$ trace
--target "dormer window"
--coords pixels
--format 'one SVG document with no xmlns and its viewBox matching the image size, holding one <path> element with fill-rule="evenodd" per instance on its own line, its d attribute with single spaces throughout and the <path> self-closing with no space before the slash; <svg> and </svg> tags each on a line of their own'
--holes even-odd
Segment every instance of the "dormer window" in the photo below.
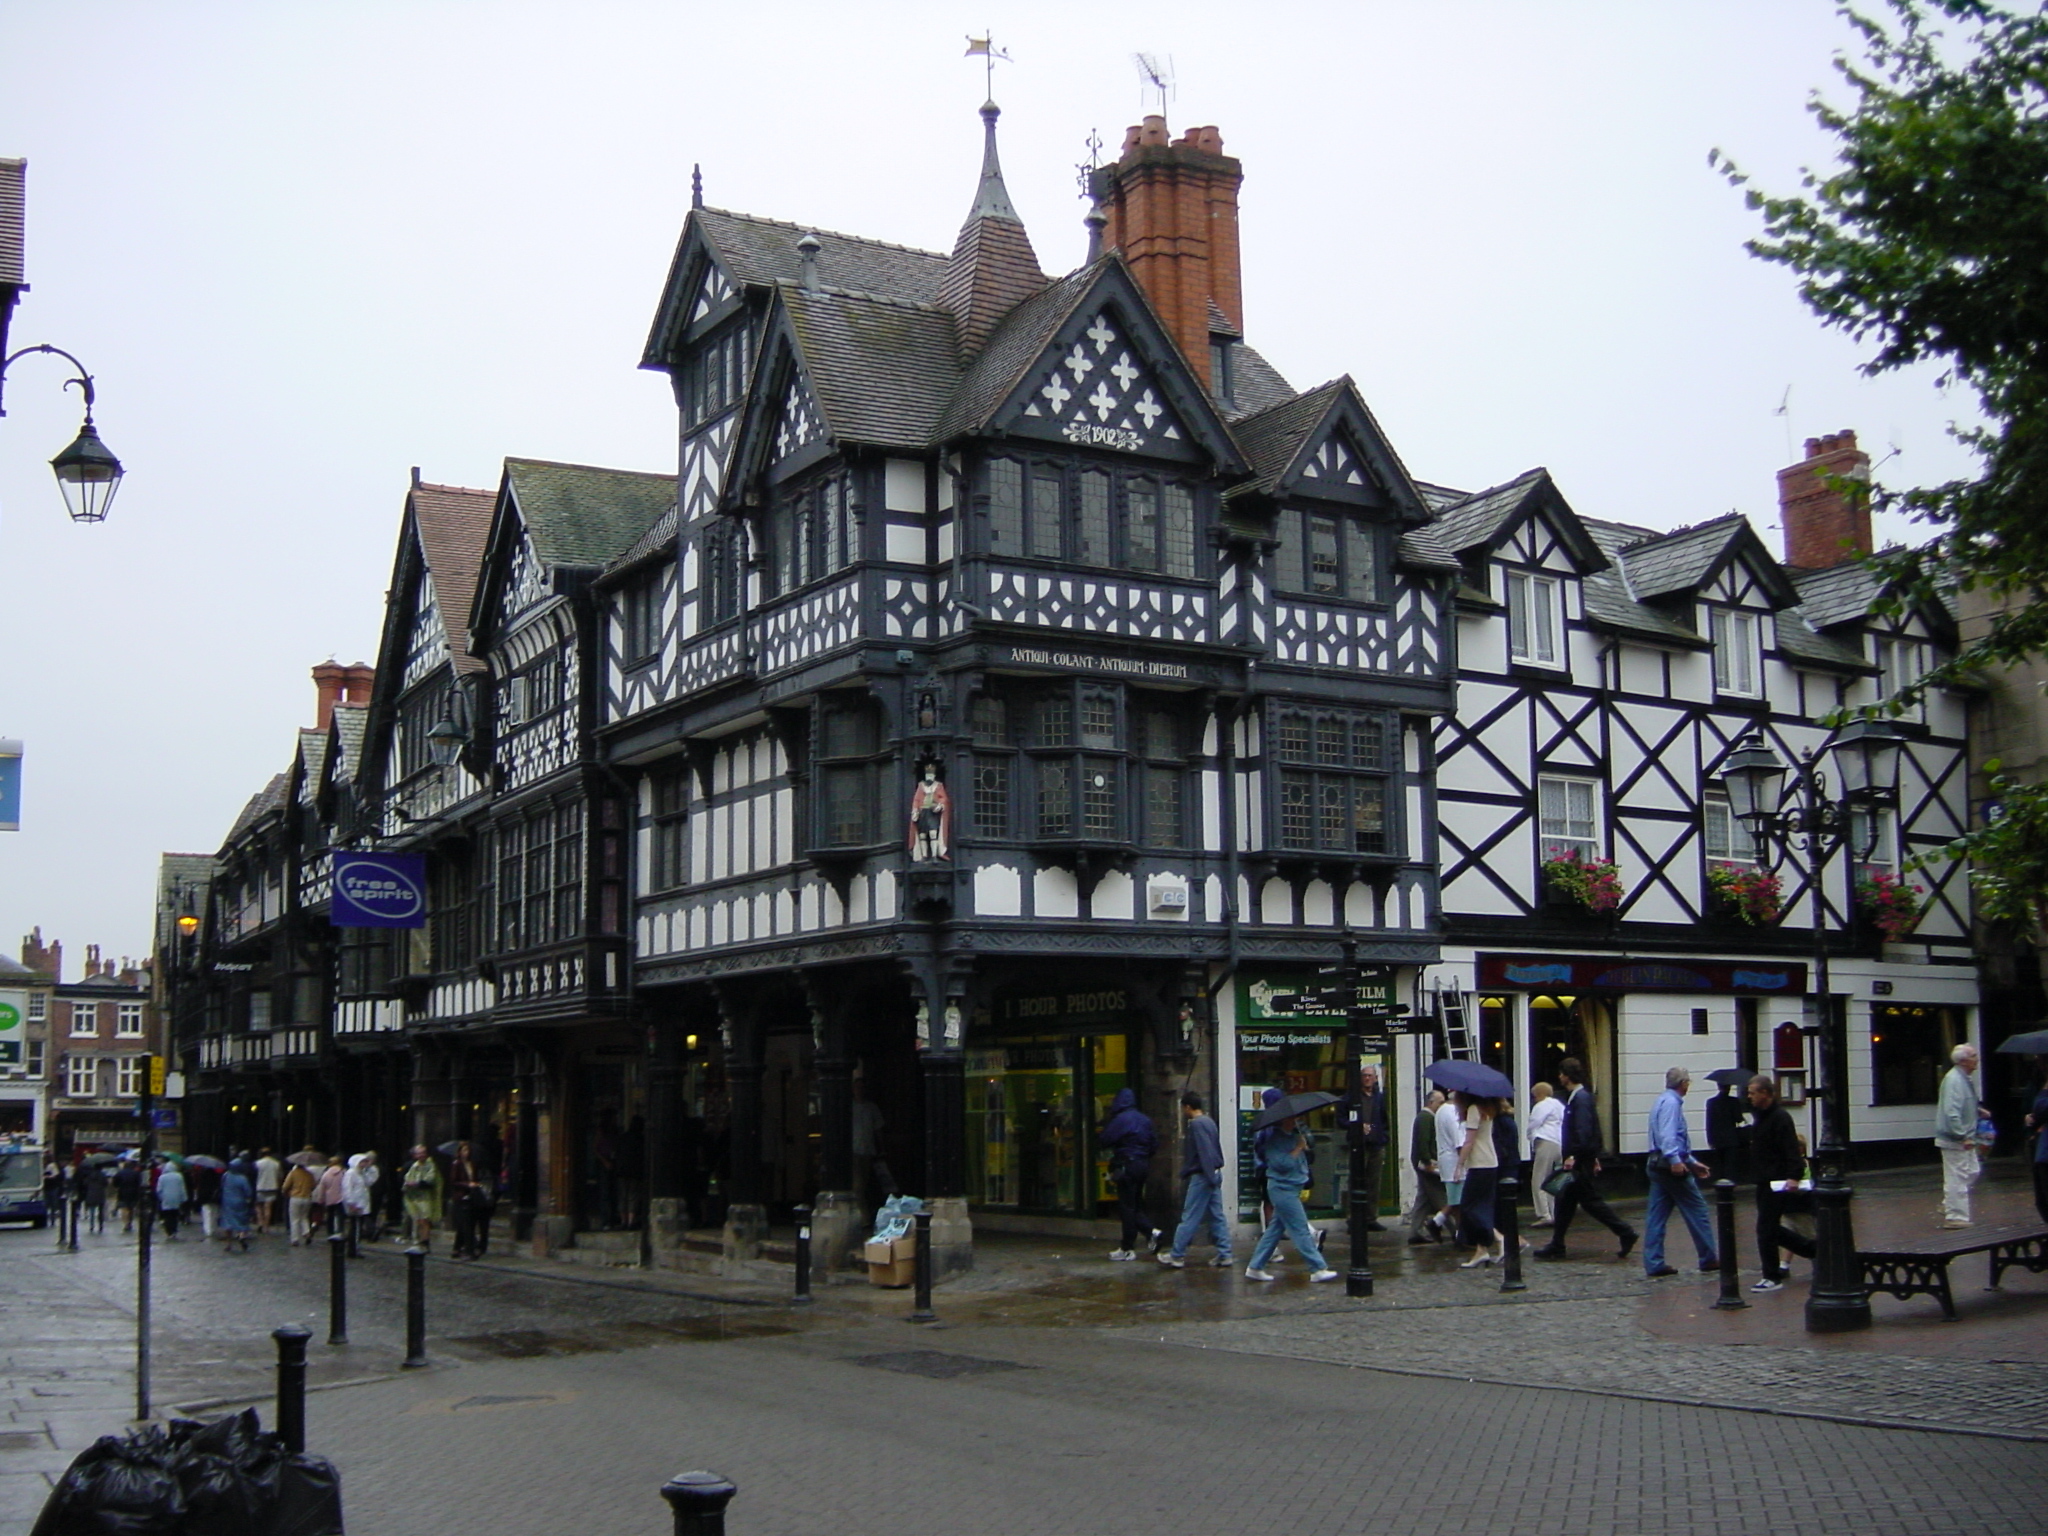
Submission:
<svg viewBox="0 0 2048 1536">
<path fill-rule="evenodd" d="M 1330 510 L 1287 509 L 1278 514 L 1280 541 L 1275 575 L 1276 587 L 1282 591 L 1367 602 L 1381 601 L 1381 526 L 1354 514 Z"/>
<path fill-rule="evenodd" d="M 1715 686 L 1718 693 L 1745 697 L 1757 697 L 1761 694 L 1759 628 L 1757 615 L 1718 607 L 1710 610 L 1710 637 L 1713 645 Z"/>
<path fill-rule="evenodd" d="M 677 396 L 685 431 L 719 413 L 737 401 L 744 387 L 747 367 L 748 339 L 743 322 L 735 321 L 700 344 L 677 370 Z"/>
<path fill-rule="evenodd" d="M 1561 613 L 1561 583 L 1555 578 L 1510 570 L 1506 575 L 1507 603 L 1509 614 L 1509 649 L 1511 660 L 1537 666 L 1558 667 L 1565 665 Z"/>
<path fill-rule="evenodd" d="M 1876 662 L 1880 672 L 1878 686 L 1881 699 L 1892 699 L 1904 690 L 1919 683 L 1929 670 L 1928 651 L 1922 642 L 1900 637 L 1880 637 L 1875 640 Z M 1900 712 L 1898 718 L 1916 722 L 1924 719 L 1924 707 L 1917 701 Z"/>
</svg>

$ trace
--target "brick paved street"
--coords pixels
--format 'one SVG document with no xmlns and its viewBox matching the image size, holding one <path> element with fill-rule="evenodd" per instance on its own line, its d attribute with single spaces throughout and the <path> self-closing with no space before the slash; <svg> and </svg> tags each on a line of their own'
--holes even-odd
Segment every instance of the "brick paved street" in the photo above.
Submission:
<svg viewBox="0 0 2048 1536">
<path fill-rule="evenodd" d="M 1798 1326 L 1803 1283 L 1734 1315 L 1712 1312 L 1709 1281 L 1643 1279 L 1639 1264 L 1616 1265 L 1604 1233 L 1576 1263 L 1529 1267 L 1530 1291 L 1502 1298 L 1495 1270 L 1459 1272 L 1449 1251 L 1376 1243 L 1377 1295 L 1353 1304 L 1285 1265 L 1277 1286 L 1251 1287 L 1233 1272 L 1102 1263 L 1100 1245 L 993 1239 L 969 1282 L 939 1291 L 939 1326 L 907 1325 L 908 1294 L 835 1284 L 804 1314 L 763 1284 L 584 1270 L 504 1255 L 483 1266 L 430 1265 L 433 1371 L 400 1375 L 402 1262 L 386 1250 L 351 1265 L 351 1345 L 325 1347 L 325 1256 L 269 1243 L 242 1257 L 188 1242 L 158 1250 L 158 1405 L 268 1397 L 271 1326 L 296 1319 L 315 1330 L 312 1446 L 341 1465 L 352 1533 L 447 1532 L 665 1531 L 657 1485 L 675 1470 L 709 1464 L 742 1483 L 733 1534 L 1078 1530 L 1132 1518 L 1206 1532 L 1279 1519 L 1298 1531 L 1436 1531 L 1471 1525 L 1475 1503 L 1499 1531 L 2039 1532 L 2039 1490 L 2048 1480 L 2048 1276 L 2009 1275 L 2003 1296 L 1981 1294 L 1981 1267 L 1956 1272 L 1964 1322 L 1942 1324 L 1933 1303 L 1878 1300 L 1879 1325 L 1866 1334 L 1815 1340 Z M 71 1453 L 133 1412 L 132 1246 L 89 1236 L 80 1255 L 56 1253 L 48 1234 L 0 1230 L 1 1532 L 24 1527 Z M 1873 1234 L 1922 1221 L 1923 1173 L 1867 1182 L 1858 1219 Z M 2020 1199 L 2010 1180 L 1986 1191 L 1987 1219 Z"/>
</svg>

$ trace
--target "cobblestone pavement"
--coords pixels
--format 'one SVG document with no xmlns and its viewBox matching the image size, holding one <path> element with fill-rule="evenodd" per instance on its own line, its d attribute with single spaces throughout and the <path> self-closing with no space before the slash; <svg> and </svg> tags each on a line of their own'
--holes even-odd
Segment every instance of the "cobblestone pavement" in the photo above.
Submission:
<svg viewBox="0 0 2048 1536">
<path fill-rule="evenodd" d="M 1110 1344 L 1089 1331 L 877 1322 L 762 1340 L 475 1366 L 437 1380 L 400 1380 L 315 1399 L 311 1441 L 342 1468 L 351 1536 L 521 1536 L 572 1530 L 656 1536 L 670 1527 L 657 1487 L 682 1469 L 713 1467 L 741 1486 L 726 1527 L 736 1536 L 935 1536 L 964 1530 L 1056 1536 L 1112 1528 L 1231 1534 L 1271 1525 L 1297 1536 L 1457 1533 L 1544 1536 L 1854 1531 L 1863 1536 L 2036 1536 L 2048 1453 L 2041 1445 L 1868 1428 L 1555 1391 L 1461 1383 L 1163 1347 L 1132 1331 Z"/>
<path fill-rule="evenodd" d="M 499 1254 L 483 1267 L 430 1263 L 430 1371 L 401 1374 L 403 1262 L 388 1249 L 351 1264 L 351 1345 L 326 1347 L 326 1253 L 289 1250 L 275 1238 L 240 1256 L 190 1241 L 157 1249 L 157 1406 L 260 1401 L 270 1394 L 271 1326 L 297 1321 L 313 1329 L 313 1381 L 311 1408 L 313 1448 L 341 1465 L 355 1535 L 420 1531 L 424 1498 L 434 1532 L 549 1533 L 579 1522 L 608 1533 L 667 1528 L 654 1488 L 684 1465 L 712 1465 L 743 1483 L 732 1531 L 919 1534 L 968 1527 L 1071 1531 L 1126 1517 L 1230 1531 L 1277 1515 L 1298 1530 L 1431 1531 L 1470 1524 L 1473 1498 L 1489 1499 L 1487 1526 L 1510 1531 L 1763 1531 L 1785 1527 L 1866 1532 L 2040 1531 L 2036 1490 L 2048 1476 L 2048 1277 L 2009 1274 L 2004 1295 L 1979 1294 L 1981 1271 L 1956 1272 L 1963 1323 L 1942 1324 L 1933 1302 L 1878 1299 L 1879 1327 L 1819 1340 L 1799 1328 L 1803 1282 L 1734 1314 L 1712 1312 L 1713 1285 L 1693 1277 L 1652 1282 L 1588 1236 L 1567 1265 L 1528 1266 L 1529 1291 L 1502 1297 L 1497 1270 L 1458 1271 L 1449 1249 L 1405 1247 L 1396 1233 L 1375 1242 L 1376 1296 L 1358 1303 L 1310 1285 L 1292 1255 L 1276 1286 L 1248 1285 L 1236 1271 L 1103 1263 L 1106 1245 L 991 1238 L 967 1282 L 939 1290 L 940 1325 L 911 1328 L 908 1293 L 835 1283 L 808 1312 L 782 1304 L 786 1275 L 764 1284 L 569 1267 Z M 0 1230 L 0 1532 L 24 1527 L 71 1454 L 133 1414 L 133 1245 L 109 1236 L 59 1254 L 47 1233 Z M 1859 1231 L 1870 1236 L 1923 1223 L 1924 1170 L 1859 1190 Z M 1985 1193 L 1984 1219 L 2020 1214 L 2017 1183 Z"/>
</svg>

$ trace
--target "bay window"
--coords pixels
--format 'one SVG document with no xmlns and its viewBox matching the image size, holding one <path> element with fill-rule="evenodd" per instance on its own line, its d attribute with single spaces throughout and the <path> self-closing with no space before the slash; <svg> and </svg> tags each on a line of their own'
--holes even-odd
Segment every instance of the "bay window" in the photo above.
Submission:
<svg viewBox="0 0 2048 1536">
<path fill-rule="evenodd" d="M 1384 856 L 1398 852 L 1391 791 L 1399 726 L 1392 715 L 1380 712 L 1276 706 L 1268 723 L 1279 847 L 1291 851 Z"/>
</svg>

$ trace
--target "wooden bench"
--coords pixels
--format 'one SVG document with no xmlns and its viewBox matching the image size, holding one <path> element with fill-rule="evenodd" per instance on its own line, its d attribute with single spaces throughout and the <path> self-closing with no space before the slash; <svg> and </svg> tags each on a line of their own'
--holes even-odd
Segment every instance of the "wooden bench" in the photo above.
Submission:
<svg viewBox="0 0 2048 1536">
<path fill-rule="evenodd" d="M 1948 1279 L 1948 1265 L 1953 1259 L 1978 1252 L 1989 1253 L 1989 1289 L 1997 1290 L 2004 1270 L 2017 1266 L 2038 1274 L 2048 1270 L 2048 1225 L 2036 1222 L 1936 1233 L 1924 1238 L 1878 1248 L 1858 1250 L 1866 1298 L 1882 1291 L 1902 1300 L 1921 1293 L 1937 1298 L 1948 1321 L 1957 1317 Z"/>
</svg>

